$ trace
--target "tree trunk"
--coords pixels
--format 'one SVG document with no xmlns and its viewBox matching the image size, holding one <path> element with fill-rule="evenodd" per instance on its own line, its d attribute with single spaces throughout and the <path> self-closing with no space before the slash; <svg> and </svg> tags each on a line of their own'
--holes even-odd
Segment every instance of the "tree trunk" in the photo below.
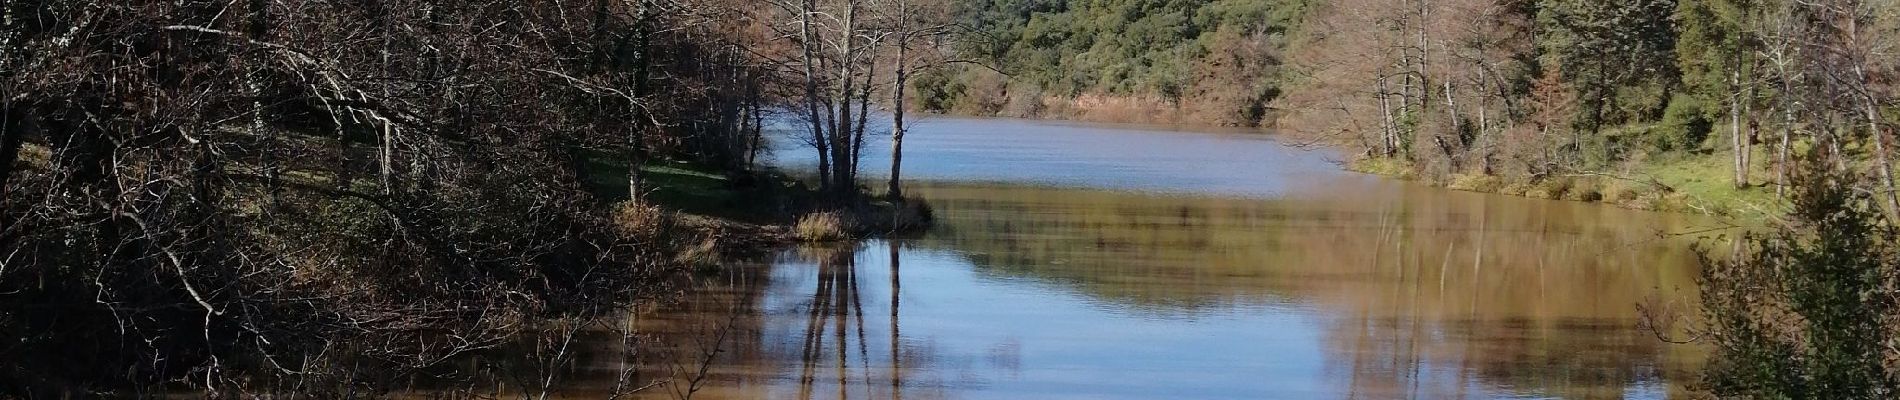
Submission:
<svg viewBox="0 0 1900 400">
<path fill-rule="evenodd" d="M 1414 58 L 1411 53 L 1412 46 L 1406 37 L 1406 32 L 1401 31 L 1397 34 L 1396 47 L 1401 53 L 1397 69 L 1403 78 L 1400 92 L 1401 100 L 1396 111 L 1397 117 L 1402 118 L 1415 116 L 1412 104 L 1417 96 L 1413 95 L 1419 84 L 1414 81 L 1423 77 L 1414 73 Z M 1407 133 L 1395 124 L 1395 134 L 1401 136 Z M 1410 153 L 1401 146 L 1401 150 L 1409 159 Z"/>
<path fill-rule="evenodd" d="M 648 161 L 645 150 L 642 124 L 636 123 L 631 128 L 627 139 L 625 156 L 626 160 L 627 188 L 627 200 L 638 203 L 643 201 L 644 172 L 643 167 Z M 629 112 L 639 116 L 639 110 L 630 109 Z"/>
<path fill-rule="evenodd" d="M 829 191 L 832 182 L 829 149 L 827 142 L 825 112 L 821 112 L 818 96 L 816 65 L 818 59 L 815 48 L 817 39 L 813 26 L 812 15 L 815 11 L 815 0 L 805 0 L 800 19 L 801 47 L 803 59 L 803 67 L 805 99 L 813 144 L 818 155 L 819 182 L 821 191 Z"/>
<path fill-rule="evenodd" d="M 1451 132 L 1455 138 L 1459 138 L 1459 145 L 1464 148 L 1469 148 L 1469 143 L 1463 141 L 1462 127 L 1457 108 L 1454 89 L 1451 80 L 1447 79 L 1443 85 L 1444 94 L 1447 100 L 1446 107 L 1447 115 L 1450 120 L 1451 128 Z M 1460 171 L 1461 167 L 1460 157 L 1450 148 L 1445 148 L 1446 156 L 1454 172 Z M 1463 152 L 1463 148 L 1457 150 Z"/>
<path fill-rule="evenodd" d="M 1753 160 L 1753 146 L 1759 137 L 1760 127 L 1760 123 L 1759 118 L 1751 106 L 1745 108 L 1744 112 L 1748 126 L 1743 142 L 1743 149 L 1742 163 L 1744 166 L 1743 176 L 1746 182 L 1751 179 Z"/>
<path fill-rule="evenodd" d="M 891 159 L 891 169 L 888 182 L 887 195 L 893 199 L 902 199 L 901 175 L 903 151 L 903 141 L 906 131 L 905 123 L 906 103 L 905 93 L 907 82 L 908 67 L 907 60 L 909 33 L 907 32 L 900 36 L 892 89 L 893 97 L 893 121 Z M 908 10 L 904 9 L 907 4 L 900 3 L 899 16 L 907 16 Z M 895 260 L 892 268 L 895 270 Z M 895 275 L 893 279 L 895 287 Z"/>
<path fill-rule="evenodd" d="M 392 194 L 396 192 L 395 188 L 393 158 L 395 131 L 390 121 L 372 112 L 368 115 L 380 128 L 380 135 L 378 156 L 379 176 L 380 182 L 385 194 Z"/>
<path fill-rule="evenodd" d="M 757 169 L 756 159 L 762 144 L 762 129 L 763 119 L 758 78 L 754 72 L 749 84 L 749 97 L 747 101 L 749 105 L 749 115 L 752 119 L 750 137 L 746 158 L 747 170 Z"/>
<path fill-rule="evenodd" d="M 1431 85 L 1429 81 L 1429 65 L 1431 61 L 1430 48 L 1430 38 L 1428 30 L 1431 9 L 1429 0 L 1419 0 L 1417 8 L 1416 38 L 1419 55 L 1416 65 L 1416 71 L 1419 80 L 1418 113 L 1422 114 L 1428 111 Z"/>
<path fill-rule="evenodd" d="M 1731 98 L 1730 104 L 1731 134 L 1731 146 L 1733 153 L 1733 185 L 1738 189 L 1747 188 L 1748 182 L 1744 139 L 1741 129 L 1741 111 L 1744 100 L 1740 91 L 1740 70 L 1731 72 L 1731 86 L 1738 91 Z"/>
<path fill-rule="evenodd" d="M 1881 196 L 1886 202 L 1890 216 L 1900 214 L 1900 194 L 1896 194 L 1886 134 L 1880 125 L 1879 105 L 1881 99 L 1877 98 L 1873 92 L 1873 84 L 1866 72 L 1865 64 L 1868 60 L 1863 56 L 1855 59 L 1851 70 L 1857 79 L 1858 89 L 1865 102 L 1863 106 L 1869 130 L 1868 134 L 1874 138 L 1876 160 L 1883 191 Z M 1862 43 L 1859 39 L 1859 19 L 1855 16 L 1845 17 L 1844 44 L 1855 45 Z"/>
<path fill-rule="evenodd" d="M 18 156 L 29 132 L 33 127 L 30 114 L 22 107 L 16 108 L 14 104 L 7 104 L 4 108 L 0 108 L 0 205 L 4 205 L 8 199 L 6 194 L 10 192 L 10 179 L 18 162 Z M 1 223 L 0 226 L 8 226 Z"/>
<path fill-rule="evenodd" d="M 1592 110 L 1591 133 L 1593 138 L 1601 137 L 1606 104 L 1610 95 L 1608 77 L 1607 56 L 1599 54 L 1597 58 L 1597 81 L 1594 92 L 1595 98 L 1592 102 Z M 1582 166 L 1584 159 L 1585 150 L 1582 145 L 1580 134 L 1573 129 L 1573 145 L 1577 158 L 1576 165 Z"/>
<path fill-rule="evenodd" d="M 1377 89 L 1376 93 L 1379 98 L 1383 119 L 1382 123 L 1383 133 L 1382 137 L 1383 155 L 1387 158 L 1394 158 L 1397 153 L 1398 141 L 1393 111 L 1391 106 L 1385 78 L 1380 78 L 1377 82 Z"/>
<path fill-rule="evenodd" d="M 627 154 L 628 200 L 634 202 L 643 202 L 644 173 L 643 168 L 648 161 L 648 156 L 645 144 L 649 118 L 644 109 L 631 103 L 647 96 L 651 65 L 649 50 L 651 40 L 650 11 L 650 0 L 637 0 L 634 21 L 634 86 L 632 96 L 628 104 L 631 121 L 627 139 Z"/>
<path fill-rule="evenodd" d="M 861 171 L 860 164 L 865 141 L 868 122 L 869 109 L 873 84 L 876 74 L 876 63 L 873 59 L 866 72 L 863 84 L 858 93 L 858 101 L 859 105 L 857 119 L 853 134 L 851 157 L 851 173 L 855 178 Z M 877 55 L 877 42 L 873 41 L 866 54 Z"/>
<path fill-rule="evenodd" d="M 1787 100 L 1787 96 L 1791 96 L 1790 92 L 1784 90 L 1781 95 L 1783 99 L 1782 104 L 1783 121 L 1780 131 L 1780 142 L 1776 151 L 1777 185 L 1776 192 L 1778 197 L 1785 196 L 1786 187 L 1789 183 L 1789 175 L 1788 162 L 1795 120 L 1794 112 L 1791 105 Z"/>
<path fill-rule="evenodd" d="M 4 4 L 0 4 L 0 70 L 11 70 L 10 63 L 14 50 L 13 46 L 14 38 L 16 34 L 14 10 L 16 2 L 9 2 Z"/>
<path fill-rule="evenodd" d="M 1479 148 L 1481 168 L 1481 173 L 1490 176 L 1493 172 L 1490 138 L 1490 123 L 1488 115 L 1489 105 L 1491 101 L 1489 80 L 1486 67 L 1481 65 L 1479 69 L 1479 102 L 1478 119 L 1479 124 L 1476 143 Z"/>
<path fill-rule="evenodd" d="M 832 190 L 834 195 L 843 195 L 855 190 L 855 177 L 852 173 L 852 163 L 850 159 L 854 150 L 851 142 L 852 106 L 853 89 L 855 82 L 855 68 L 856 42 L 855 27 L 857 7 L 857 0 L 846 0 L 842 28 L 839 33 L 839 75 L 836 80 L 839 86 L 834 99 L 837 110 L 831 134 L 833 181 Z"/>
<path fill-rule="evenodd" d="M 245 95 L 251 99 L 251 109 L 249 121 L 249 133 L 267 143 L 261 156 L 268 187 L 268 199 L 265 210 L 274 210 L 278 204 L 281 193 L 281 167 L 274 149 L 268 148 L 276 145 L 273 133 L 267 130 L 264 94 L 265 66 L 268 62 L 264 53 L 259 53 L 251 57 L 245 76 Z M 247 2 L 248 13 L 247 34 L 254 42 L 270 42 L 268 2 L 264 0 L 251 0 Z"/>
<path fill-rule="evenodd" d="M 1874 139 L 1876 160 L 1879 168 L 1879 177 L 1883 186 L 1881 198 L 1885 200 L 1889 208 L 1889 212 L 1900 213 L 1900 194 L 1896 194 L 1894 180 L 1888 150 L 1887 135 L 1880 125 L 1877 104 L 1870 96 L 1865 107 L 1869 133 Z"/>
</svg>

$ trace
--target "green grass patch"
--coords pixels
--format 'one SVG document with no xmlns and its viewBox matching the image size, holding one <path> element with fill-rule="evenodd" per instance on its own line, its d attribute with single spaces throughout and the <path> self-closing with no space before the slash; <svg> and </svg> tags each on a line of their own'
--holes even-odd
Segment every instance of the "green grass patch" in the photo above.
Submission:
<svg viewBox="0 0 1900 400">
<path fill-rule="evenodd" d="M 1353 161 L 1345 165 L 1347 169 L 1356 172 L 1407 180 L 1415 179 L 1417 169 L 1409 162 L 1397 159 L 1380 157 L 1365 157 Z"/>
<path fill-rule="evenodd" d="M 789 217 L 786 213 L 794 205 L 812 197 L 813 193 L 794 180 L 775 173 L 759 173 L 740 176 L 741 181 L 737 182 L 718 168 L 684 161 L 657 160 L 642 166 L 646 200 L 666 209 L 684 213 L 759 223 L 777 223 Z M 603 201 L 613 203 L 625 201 L 628 197 L 628 179 L 625 161 L 609 153 L 588 153 L 583 173 L 589 191 Z"/>
<path fill-rule="evenodd" d="M 1770 166 L 1773 154 L 1759 145 L 1751 163 L 1755 166 L 1750 172 L 1750 187 L 1737 188 L 1734 183 L 1733 151 L 1721 150 L 1705 154 L 1674 153 L 1657 157 L 1637 167 L 1637 176 L 1651 178 L 1674 189 L 1679 198 L 1672 199 L 1667 195 L 1653 194 L 1646 196 L 1651 207 L 1661 211 L 1687 211 L 1748 218 L 1758 218 L 1781 214 L 1786 208 L 1785 201 L 1778 198 L 1772 185 L 1775 175 Z"/>
<path fill-rule="evenodd" d="M 1452 177 L 1445 187 L 1455 190 L 1485 193 L 1501 193 L 1506 185 L 1503 178 L 1497 176 L 1480 174 L 1457 174 Z"/>
</svg>

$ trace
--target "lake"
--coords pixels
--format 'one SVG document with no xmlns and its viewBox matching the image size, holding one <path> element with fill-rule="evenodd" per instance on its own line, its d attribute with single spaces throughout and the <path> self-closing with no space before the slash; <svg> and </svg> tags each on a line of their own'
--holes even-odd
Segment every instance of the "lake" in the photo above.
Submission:
<svg viewBox="0 0 1900 400">
<path fill-rule="evenodd" d="M 1643 308 L 1661 316 L 1696 308 L 1697 239 L 1718 235 L 1718 224 L 1698 217 L 1627 210 L 1598 205 L 1457 192 L 1343 172 L 1331 151 L 1287 144 L 1272 135 L 994 119 L 931 118 L 907 135 L 906 190 L 933 203 L 939 224 L 921 237 L 789 250 L 697 275 L 678 302 L 643 310 L 631 318 L 649 337 L 635 380 L 662 383 L 643 394 L 655 398 L 1065 399 L 1230 398 L 1364 399 L 1457 398 L 1671 398 L 1685 396 L 1705 353 L 1698 347 L 1666 344 L 1642 324 Z M 773 162 L 790 169 L 809 165 L 796 140 L 782 140 Z M 881 151 L 862 162 L 874 176 L 889 167 Z"/>
</svg>

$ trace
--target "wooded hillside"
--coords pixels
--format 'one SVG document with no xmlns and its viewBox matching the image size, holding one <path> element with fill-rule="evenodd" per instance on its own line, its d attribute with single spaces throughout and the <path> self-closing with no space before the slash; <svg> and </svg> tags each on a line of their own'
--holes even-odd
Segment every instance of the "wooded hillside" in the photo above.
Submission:
<svg viewBox="0 0 1900 400">
<path fill-rule="evenodd" d="M 1895 47 L 1900 41 L 1900 12 L 1888 1 L 1631 0 L 1627 1 L 1412 0 L 1396 8 L 1391 2 L 1342 0 L 1315 7 L 1302 26 L 1301 40 L 1289 45 L 1287 95 L 1272 104 L 1287 114 L 1277 122 L 1285 130 L 1352 143 L 1370 160 L 1388 160 L 1425 178 L 1442 180 L 1501 175 L 1522 182 L 1572 194 L 1566 198 L 1628 200 L 1672 189 L 1653 184 L 1659 175 L 1680 174 L 1670 186 L 1695 185 L 1721 178 L 1741 195 L 1771 198 L 1788 179 L 1791 153 L 1806 143 L 1832 143 L 1850 150 L 1849 158 L 1886 182 L 1894 108 Z M 1621 177 L 1627 192 L 1571 184 L 1567 178 L 1598 175 Z M 1702 171 L 1671 171 L 1654 168 L 1672 162 Z M 1722 178 L 1710 166 L 1731 171 Z"/>
<path fill-rule="evenodd" d="M 1095 112 L 1100 119 L 1124 119 L 1132 122 L 1151 121 L 1159 117 L 1147 115 L 1110 115 L 1118 113 L 1150 114 L 1171 109 L 1191 110 L 1190 114 L 1166 119 L 1190 119 L 1202 124 L 1248 126 L 1259 123 L 1265 114 L 1264 104 L 1279 94 L 1281 51 L 1310 0 L 1228 0 L 1206 1 L 1171 0 L 1083 1 L 1041 0 L 955 0 L 955 18 L 967 29 L 956 51 L 965 59 L 991 67 L 947 68 L 919 78 L 918 106 L 924 110 L 968 113 L 1063 117 Z"/>
<path fill-rule="evenodd" d="M 1265 125 L 1316 140 L 1345 144 L 1363 155 L 1360 167 L 1478 190 L 1584 200 L 1604 199 L 1647 208 L 1697 208 L 1674 191 L 1717 192 L 1735 208 L 1771 203 L 1788 176 L 1789 153 L 1823 135 L 1840 135 L 1856 160 L 1885 168 L 1892 122 L 1900 7 L 1887 0 L 1805 2 L 1758 0 L 1443 0 L 1367 1 L 1226 0 L 1206 2 L 1147 0 L 1067 1 L 960 0 L 954 17 L 969 29 L 954 54 L 971 63 L 927 72 L 916 81 L 918 108 L 956 113 L 1206 125 Z M 1801 120 L 1805 115 L 1861 122 L 1827 132 Z"/>
</svg>

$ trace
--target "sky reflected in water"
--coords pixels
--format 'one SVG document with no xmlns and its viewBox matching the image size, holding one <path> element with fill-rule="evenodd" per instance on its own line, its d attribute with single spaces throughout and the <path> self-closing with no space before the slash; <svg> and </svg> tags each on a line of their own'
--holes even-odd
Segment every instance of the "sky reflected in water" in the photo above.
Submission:
<svg viewBox="0 0 1900 400">
<path fill-rule="evenodd" d="M 1282 147 L 1266 136 L 1171 132 L 1006 120 L 939 119 L 913 133 L 907 175 L 924 179 L 910 190 L 935 204 L 940 225 L 921 238 L 790 250 L 766 259 L 733 263 L 720 273 L 698 277 L 682 303 L 639 314 L 641 327 L 660 344 L 643 361 L 641 380 L 679 382 L 695 354 L 718 348 L 696 398 L 1016 399 L 1213 398 L 1381 399 L 1396 398 L 1680 398 L 1704 356 L 1699 348 L 1663 344 L 1638 326 L 1637 304 L 1693 309 L 1696 265 L 1691 246 L 1713 224 L 1696 218 L 1571 203 L 1452 192 L 1337 172 L 1323 154 Z M 679 398 L 680 391 L 655 390 L 651 398 Z M 708 332 L 724 332 L 720 341 L 704 340 Z"/>
</svg>

